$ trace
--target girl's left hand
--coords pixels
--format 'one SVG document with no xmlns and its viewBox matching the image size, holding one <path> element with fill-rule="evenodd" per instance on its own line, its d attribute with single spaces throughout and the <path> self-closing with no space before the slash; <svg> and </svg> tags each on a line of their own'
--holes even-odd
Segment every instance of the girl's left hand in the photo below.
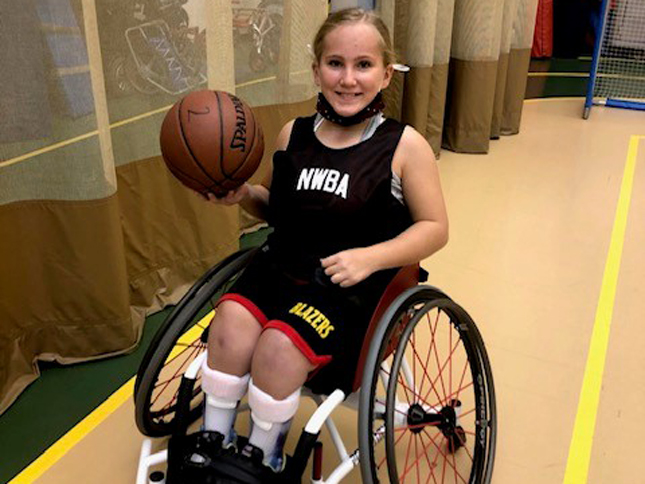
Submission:
<svg viewBox="0 0 645 484">
<path fill-rule="evenodd" d="M 358 283 L 365 279 L 375 271 L 368 251 L 364 247 L 342 251 L 320 260 L 325 273 L 333 283 L 340 285 L 342 287 L 349 287 Z"/>
</svg>

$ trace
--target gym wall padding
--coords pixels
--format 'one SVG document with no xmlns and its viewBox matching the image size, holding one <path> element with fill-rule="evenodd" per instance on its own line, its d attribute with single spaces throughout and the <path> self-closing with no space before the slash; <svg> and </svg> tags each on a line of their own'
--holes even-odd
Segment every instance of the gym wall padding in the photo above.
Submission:
<svg viewBox="0 0 645 484">
<path fill-rule="evenodd" d="M 536 18 L 536 23 L 532 48 L 531 53 L 531 57 L 538 58 L 551 57 L 553 53 L 553 0 L 539 0 Z"/>
</svg>

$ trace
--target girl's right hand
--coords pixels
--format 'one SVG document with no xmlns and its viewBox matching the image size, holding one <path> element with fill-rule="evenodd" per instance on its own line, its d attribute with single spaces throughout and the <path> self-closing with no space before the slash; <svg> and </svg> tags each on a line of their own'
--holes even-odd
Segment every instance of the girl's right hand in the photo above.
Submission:
<svg viewBox="0 0 645 484">
<path fill-rule="evenodd" d="M 209 201 L 214 203 L 228 206 L 238 204 L 247 197 L 249 193 L 250 187 L 248 183 L 244 183 L 244 184 L 237 188 L 228 192 L 224 197 L 218 197 L 212 193 L 208 193 L 207 197 Z"/>
</svg>

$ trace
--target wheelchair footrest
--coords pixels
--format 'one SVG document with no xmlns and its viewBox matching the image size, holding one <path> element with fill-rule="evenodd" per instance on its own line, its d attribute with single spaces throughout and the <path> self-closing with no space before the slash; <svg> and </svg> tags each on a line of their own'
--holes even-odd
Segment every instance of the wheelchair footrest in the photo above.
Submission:
<svg viewBox="0 0 645 484">
<path fill-rule="evenodd" d="M 249 457 L 242 455 L 241 451 L 247 443 L 247 439 L 238 435 L 237 446 L 222 447 L 223 436 L 216 432 L 203 431 L 183 436 L 174 436 L 169 440 L 168 449 L 168 471 L 166 484 L 192 484 L 197 482 L 205 484 L 280 484 L 301 483 L 300 476 L 292 477 L 290 462 L 291 458 L 287 456 L 287 462 L 283 472 L 277 473 L 262 464 L 261 460 L 254 456 Z"/>
</svg>

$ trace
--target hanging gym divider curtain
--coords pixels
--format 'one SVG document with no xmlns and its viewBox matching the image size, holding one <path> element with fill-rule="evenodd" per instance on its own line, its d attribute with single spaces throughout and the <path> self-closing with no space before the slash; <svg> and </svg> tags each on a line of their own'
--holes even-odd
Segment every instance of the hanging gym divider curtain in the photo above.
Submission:
<svg viewBox="0 0 645 484">
<path fill-rule="evenodd" d="M 537 0 L 381 0 L 382 14 L 394 32 L 395 49 L 412 71 L 404 76 L 397 76 L 388 96 L 389 113 L 412 125 L 428 138 L 437 156 L 441 148 L 468 153 L 488 153 L 490 139 L 496 139 L 502 134 L 518 134 L 534 29 Z"/>
<path fill-rule="evenodd" d="M 160 122 L 172 104 L 190 90 L 209 88 L 234 92 L 253 106 L 265 133 L 267 155 L 253 181 L 259 181 L 270 168 L 269 155 L 280 127 L 290 118 L 312 112 L 315 96 L 308 45 L 327 12 L 328 0 L 29 0 L 1 3 L 3 63 L 0 78 L 0 413 L 38 376 L 37 359 L 70 363 L 106 357 L 130 351 L 139 341 L 145 316 L 175 301 L 210 266 L 237 248 L 239 232 L 257 223 L 234 208 L 222 208 L 206 202 L 171 178 L 161 159 L 158 142 Z M 437 153 L 442 145 L 460 151 L 485 152 L 490 136 L 518 131 L 536 0 L 385 0 L 378 6 L 393 29 L 397 49 L 412 69 L 405 79 L 400 73 L 388 95 L 390 113 L 412 124 L 429 139 Z M 258 52 L 259 34 L 264 48 Z"/>
<path fill-rule="evenodd" d="M 38 374 L 37 359 L 69 363 L 105 357 L 133 350 L 141 335 L 144 317 L 177 299 L 206 269 L 238 247 L 240 221 L 237 209 L 218 207 L 199 198 L 170 176 L 161 159 L 158 141 L 160 123 L 170 106 L 189 90 L 208 88 L 235 92 L 256 108 L 270 148 L 281 125 L 290 117 L 310 111 L 315 92 L 310 73 L 310 60 L 305 46 L 327 12 L 327 0 L 292 0 L 287 3 L 262 1 L 263 11 L 258 10 L 260 0 L 199 0 L 179 1 L 83 0 L 28 0 L 1 3 L 3 62 L 0 79 L 0 412 L 6 409 Z M 254 50 L 253 25 L 274 26 L 263 38 L 272 50 L 259 54 Z M 282 36 L 283 52 L 278 53 Z"/>
</svg>

